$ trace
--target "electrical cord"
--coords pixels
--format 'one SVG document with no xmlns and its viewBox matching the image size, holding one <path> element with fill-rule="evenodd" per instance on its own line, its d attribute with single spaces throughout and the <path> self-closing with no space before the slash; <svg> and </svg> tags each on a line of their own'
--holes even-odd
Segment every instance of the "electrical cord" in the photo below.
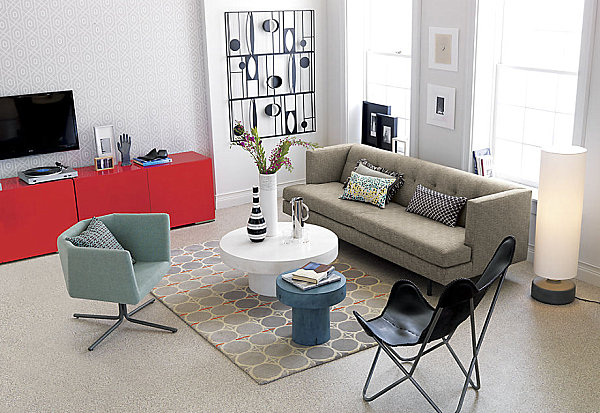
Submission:
<svg viewBox="0 0 600 413">
<path fill-rule="evenodd" d="M 578 297 L 576 296 L 575 298 L 581 301 L 593 303 L 598 304 L 600 304 L 600 301 L 592 300 L 584 298 Z"/>
</svg>

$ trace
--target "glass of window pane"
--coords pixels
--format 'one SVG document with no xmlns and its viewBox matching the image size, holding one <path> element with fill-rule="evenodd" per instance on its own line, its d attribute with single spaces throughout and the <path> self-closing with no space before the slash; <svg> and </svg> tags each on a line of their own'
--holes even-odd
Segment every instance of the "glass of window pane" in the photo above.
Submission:
<svg viewBox="0 0 600 413">
<path fill-rule="evenodd" d="M 523 180 L 527 183 L 536 185 L 539 181 L 539 175 L 541 155 L 541 149 L 538 147 L 527 145 L 523 145 L 522 163 L 521 170 L 521 176 Z"/>
<path fill-rule="evenodd" d="M 558 83 L 558 79 L 557 75 L 553 73 L 549 73 L 533 71 L 529 71 L 527 75 L 527 82 L 526 105 L 528 108 L 541 109 L 550 111 L 554 111 L 556 107 L 556 103 Z"/>
<path fill-rule="evenodd" d="M 508 141 L 501 139 L 496 139 L 493 153 L 494 165 L 496 176 L 502 177 L 510 179 L 511 178 L 519 177 L 521 173 L 521 167 L 522 145 L 518 143 Z"/>
<path fill-rule="evenodd" d="M 497 107 L 495 122 L 495 136 L 507 140 L 522 142 L 523 138 L 524 121 L 525 113 L 525 108 L 517 106 L 503 104 L 499 104 Z"/>
<path fill-rule="evenodd" d="M 532 145 L 540 147 L 552 144 L 554 133 L 554 113 L 551 112 L 533 109 L 526 109 L 525 116 L 523 142 Z"/>
<path fill-rule="evenodd" d="M 573 137 L 574 121 L 574 116 L 570 114 L 562 114 L 558 113 L 555 115 L 554 132 L 554 138 L 553 143 L 556 145 L 566 146 L 572 144 Z"/>
</svg>

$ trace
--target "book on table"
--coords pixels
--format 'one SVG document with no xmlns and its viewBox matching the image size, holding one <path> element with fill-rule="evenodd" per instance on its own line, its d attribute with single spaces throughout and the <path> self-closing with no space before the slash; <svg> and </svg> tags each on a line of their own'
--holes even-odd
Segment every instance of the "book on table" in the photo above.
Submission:
<svg viewBox="0 0 600 413">
<path fill-rule="evenodd" d="M 172 162 L 172 159 L 167 157 L 168 158 L 159 158 L 152 160 L 148 161 L 140 158 L 134 158 L 132 161 L 136 164 L 142 166 L 153 166 L 158 165 L 167 164 Z"/>
<path fill-rule="evenodd" d="M 330 265 L 325 265 L 311 262 L 299 269 L 282 275 L 283 280 L 287 281 L 303 291 L 307 290 L 331 283 L 341 280 L 341 278 L 338 274 L 334 272 L 334 267 Z M 302 274 L 306 271 L 312 271 L 319 275 L 319 281 L 315 282 L 312 278 L 309 280 L 304 280 L 295 278 L 294 274 Z M 317 273 L 314 269 L 322 270 Z"/>
<path fill-rule="evenodd" d="M 292 277 L 294 280 L 307 282 L 318 283 L 327 278 L 329 274 L 334 270 L 333 266 L 329 265 L 320 264 L 318 263 L 310 262 L 292 273 Z"/>
</svg>

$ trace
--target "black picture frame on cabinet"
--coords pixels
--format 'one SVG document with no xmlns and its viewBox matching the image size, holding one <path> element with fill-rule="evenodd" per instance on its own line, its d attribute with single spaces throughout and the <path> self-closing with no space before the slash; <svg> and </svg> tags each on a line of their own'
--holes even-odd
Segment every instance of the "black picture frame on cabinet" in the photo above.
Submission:
<svg viewBox="0 0 600 413">
<path fill-rule="evenodd" d="M 391 115 L 391 106 L 383 105 L 365 101 L 363 101 L 362 138 L 361 142 L 364 144 L 376 147 L 378 143 L 377 134 L 377 114 Z"/>
<path fill-rule="evenodd" d="M 392 151 L 392 146 L 393 138 L 397 137 L 397 132 L 398 118 L 383 114 L 377 114 L 377 147 L 385 150 Z"/>
</svg>

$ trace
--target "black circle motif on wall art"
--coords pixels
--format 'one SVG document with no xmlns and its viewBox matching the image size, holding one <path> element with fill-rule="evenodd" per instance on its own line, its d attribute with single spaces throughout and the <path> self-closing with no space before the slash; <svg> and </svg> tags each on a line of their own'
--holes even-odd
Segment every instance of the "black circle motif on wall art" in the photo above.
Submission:
<svg viewBox="0 0 600 413">
<path fill-rule="evenodd" d="M 300 42 L 300 46 L 302 47 L 306 47 L 307 43 L 308 42 L 304 39 L 303 38 Z"/>
<path fill-rule="evenodd" d="M 267 86 L 273 89 L 279 88 L 282 84 L 282 79 L 281 77 L 276 75 L 272 75 L 267 78 Z"/>
<path fill-rule="evenodd" d="M 300 66 L 303 68 L 308 68 L 310 64 L 310 61 L 308 57 L 302 57 L 300 60 Z"/>
<path fill-rule="evenodd" d="M 229 45 L 231 50 L 236 51 L 238 51 L 240 48 L 240 41 L 237 39 L 232 39 Z"/>
<path fill-rule="evenodd" d="M 308 124 L 306 121 L 302 121 L 301 123 L 301 127 L 305 129 L 307 128 Z"/>
<path fill-rule="evenodd" d="M 268 116 L 273 117 L 275 117 L 279 115 L 281 111 L 281 106 L 275 103 L 271 103 L 273 104 L 268 104 L 265 108 L 265 112 Z"/>
<path fill-rule="evenodd" d="M 264 31 L 272 33 L 273 32 L 277 31 L 279 27 L 279 23 L 277 20 L 273 19 L 268 19 L 263 22 L 262 28 L 263 26 Z"/>
<path fill-rule="evenodd" d="M 246 66 L 245 62 L 240 62 L 239 64 L 239 68 L 242 70 L 243 70 L 247 67 Z"/>
</svg>

